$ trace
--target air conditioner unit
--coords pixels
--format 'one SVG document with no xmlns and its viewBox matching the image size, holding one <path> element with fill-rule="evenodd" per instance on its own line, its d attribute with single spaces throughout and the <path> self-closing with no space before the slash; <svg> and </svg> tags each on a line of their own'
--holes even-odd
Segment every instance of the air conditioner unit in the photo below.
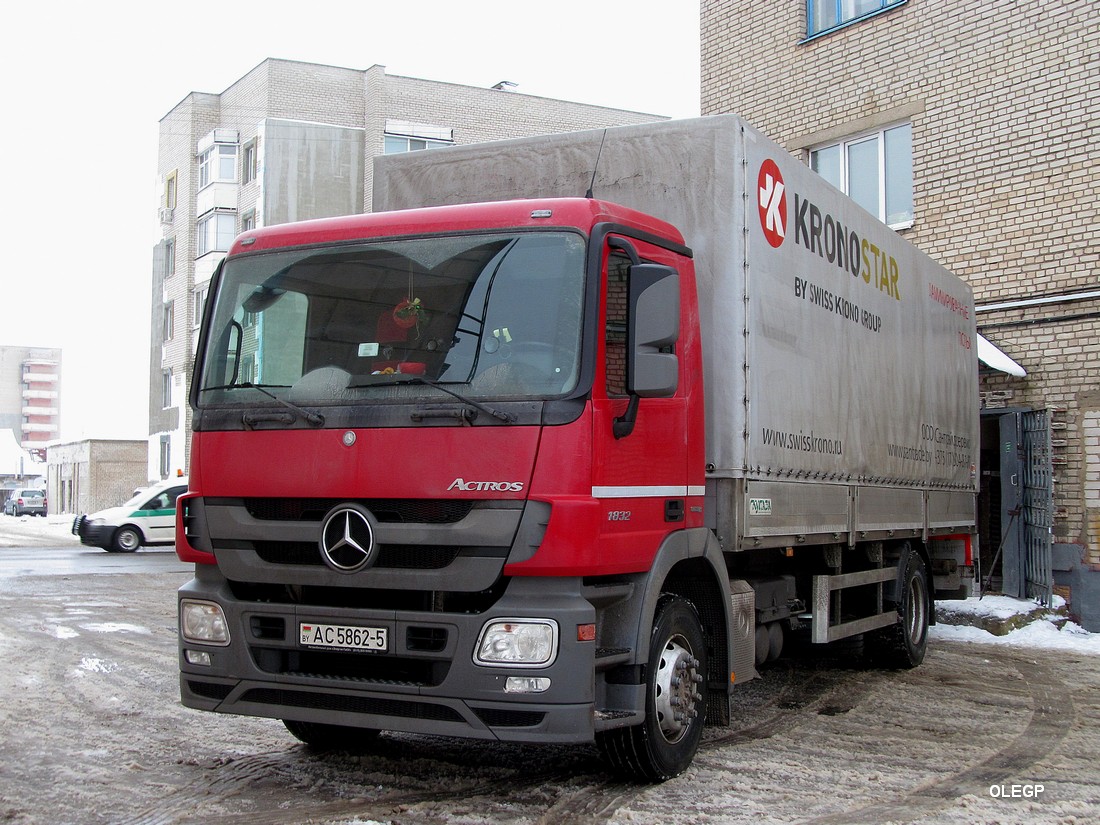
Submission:
<svg viewBox="0 0 1100 825">
<path fill-rule="evenodd" d="M 164 207 L 159 208 L 159 219 L 162 224 L 169 224 L 173 222 L 174 216 L 174 211 L 172 208 Z"/>
</svg>

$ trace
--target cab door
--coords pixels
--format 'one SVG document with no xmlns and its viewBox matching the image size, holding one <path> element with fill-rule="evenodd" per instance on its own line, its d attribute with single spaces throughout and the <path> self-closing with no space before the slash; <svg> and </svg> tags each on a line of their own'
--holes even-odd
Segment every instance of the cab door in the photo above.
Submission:
<svg viewBox="0 0 1100 825">
<path fill-rule="evenodd" d="M 638 276 L 638 264 L 672 268 L 677 283 L 690 280 L 680 276 L 687 258 L 639 239 L 610 237 L 605 244 L 601 306 L 601 342 L 593 390 L 594 457 L 592 495 L 601 502 L 599 553 L 609 573 L 648 570 L 657 549 L 670 532 L 701 523 L 703 485 L 702 440 L 690 408 L 696 380 L 689 352 L 696 339 L 693 330 L 694 292 L 686 302 L 676 295 L 680 313 L 677 339 L 659 347 L 660 353 L 675 357 L 678 374 L 673 391 L 664 397 L 637 397 L 629 387 L 628 364 L 631 354 L 632 299 L 631 278 Z M 701 417 L 702 395 L 698 395 L 698 410 Z"/>
</svg>

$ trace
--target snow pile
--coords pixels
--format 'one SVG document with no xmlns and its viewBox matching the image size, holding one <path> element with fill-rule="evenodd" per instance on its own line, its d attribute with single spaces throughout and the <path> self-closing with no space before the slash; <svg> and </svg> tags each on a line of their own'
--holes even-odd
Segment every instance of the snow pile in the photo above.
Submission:
<svg viewBox="0 0 1100 825">
<path fill-rule="evenodd" d="M 1030 648 L 1056 649 L 1089 655 L 1100 655 L 1100 634 L 1090 633 L 1066 618 L 1066 601 L 1057 595 L 1049 608 L 1030 601 L 1003 596 L 987 596 L 957 601 L 941 601 L 936 604 L 938 624 L 930 629 L 930 637 L 934 639 Z"/>
</svg>

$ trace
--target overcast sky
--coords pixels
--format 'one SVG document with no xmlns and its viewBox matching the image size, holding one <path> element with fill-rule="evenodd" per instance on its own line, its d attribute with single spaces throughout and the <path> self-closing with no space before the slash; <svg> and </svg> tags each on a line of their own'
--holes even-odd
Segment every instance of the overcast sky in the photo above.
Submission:
<svg viewBox="0 0 1100 825">
<path fill-rule="evenodd" d="M 0 223 L 5 273 L 0 280 L 0 345 L 58 347 L 63 350 L 61 438 L 144 438 L 147 434 L 150 293 L 152 246 L 158 238 L 156 160 L 159 120 L 191 91 L 220 93 L 268 56 L 361 69 L 381 63 L 389 74 L 488 87 L 504 79 L 517 83 L 516 92 L 684 118 L 699 114 L 699 0 L 556 0 L 546 3 L 492 0 L 429 0 L 383 4 L 372 0 L 250 3 L 110 2 L 98 3 L 20 3 L 6 10 L 0 61 L 6 127 L 0 133 L 4 162 L 0 188 Z"/>
</svg>

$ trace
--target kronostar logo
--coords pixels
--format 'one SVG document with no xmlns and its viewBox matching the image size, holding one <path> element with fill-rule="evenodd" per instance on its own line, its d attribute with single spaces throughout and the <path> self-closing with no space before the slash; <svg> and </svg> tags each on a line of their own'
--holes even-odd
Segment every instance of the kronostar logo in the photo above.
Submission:
<svg viewBox="0 0 1100 825">
<path fill-rule="evenodd" d="M 499 482 L 483 481 L 470 481 L 468 482 L 461 478 L 456 478 L 447 489 L 448 491 L 457 490 L 465 492 L 485 491 L 506 492 L 518 492 L 522 490 L 524 486 L 522 482 L 513 482 L 503 481 Z"/>
<path fill-rule="evenodd" d="M 765 237 L 772 248 L 778 248 L 784 241 L 786 234 L 787 211 L 786 188 L 778 166 L 772 159 L 766 159 L 761 165 L 758 177 L 758 206 L 761 223 Z"/>
</svg>

